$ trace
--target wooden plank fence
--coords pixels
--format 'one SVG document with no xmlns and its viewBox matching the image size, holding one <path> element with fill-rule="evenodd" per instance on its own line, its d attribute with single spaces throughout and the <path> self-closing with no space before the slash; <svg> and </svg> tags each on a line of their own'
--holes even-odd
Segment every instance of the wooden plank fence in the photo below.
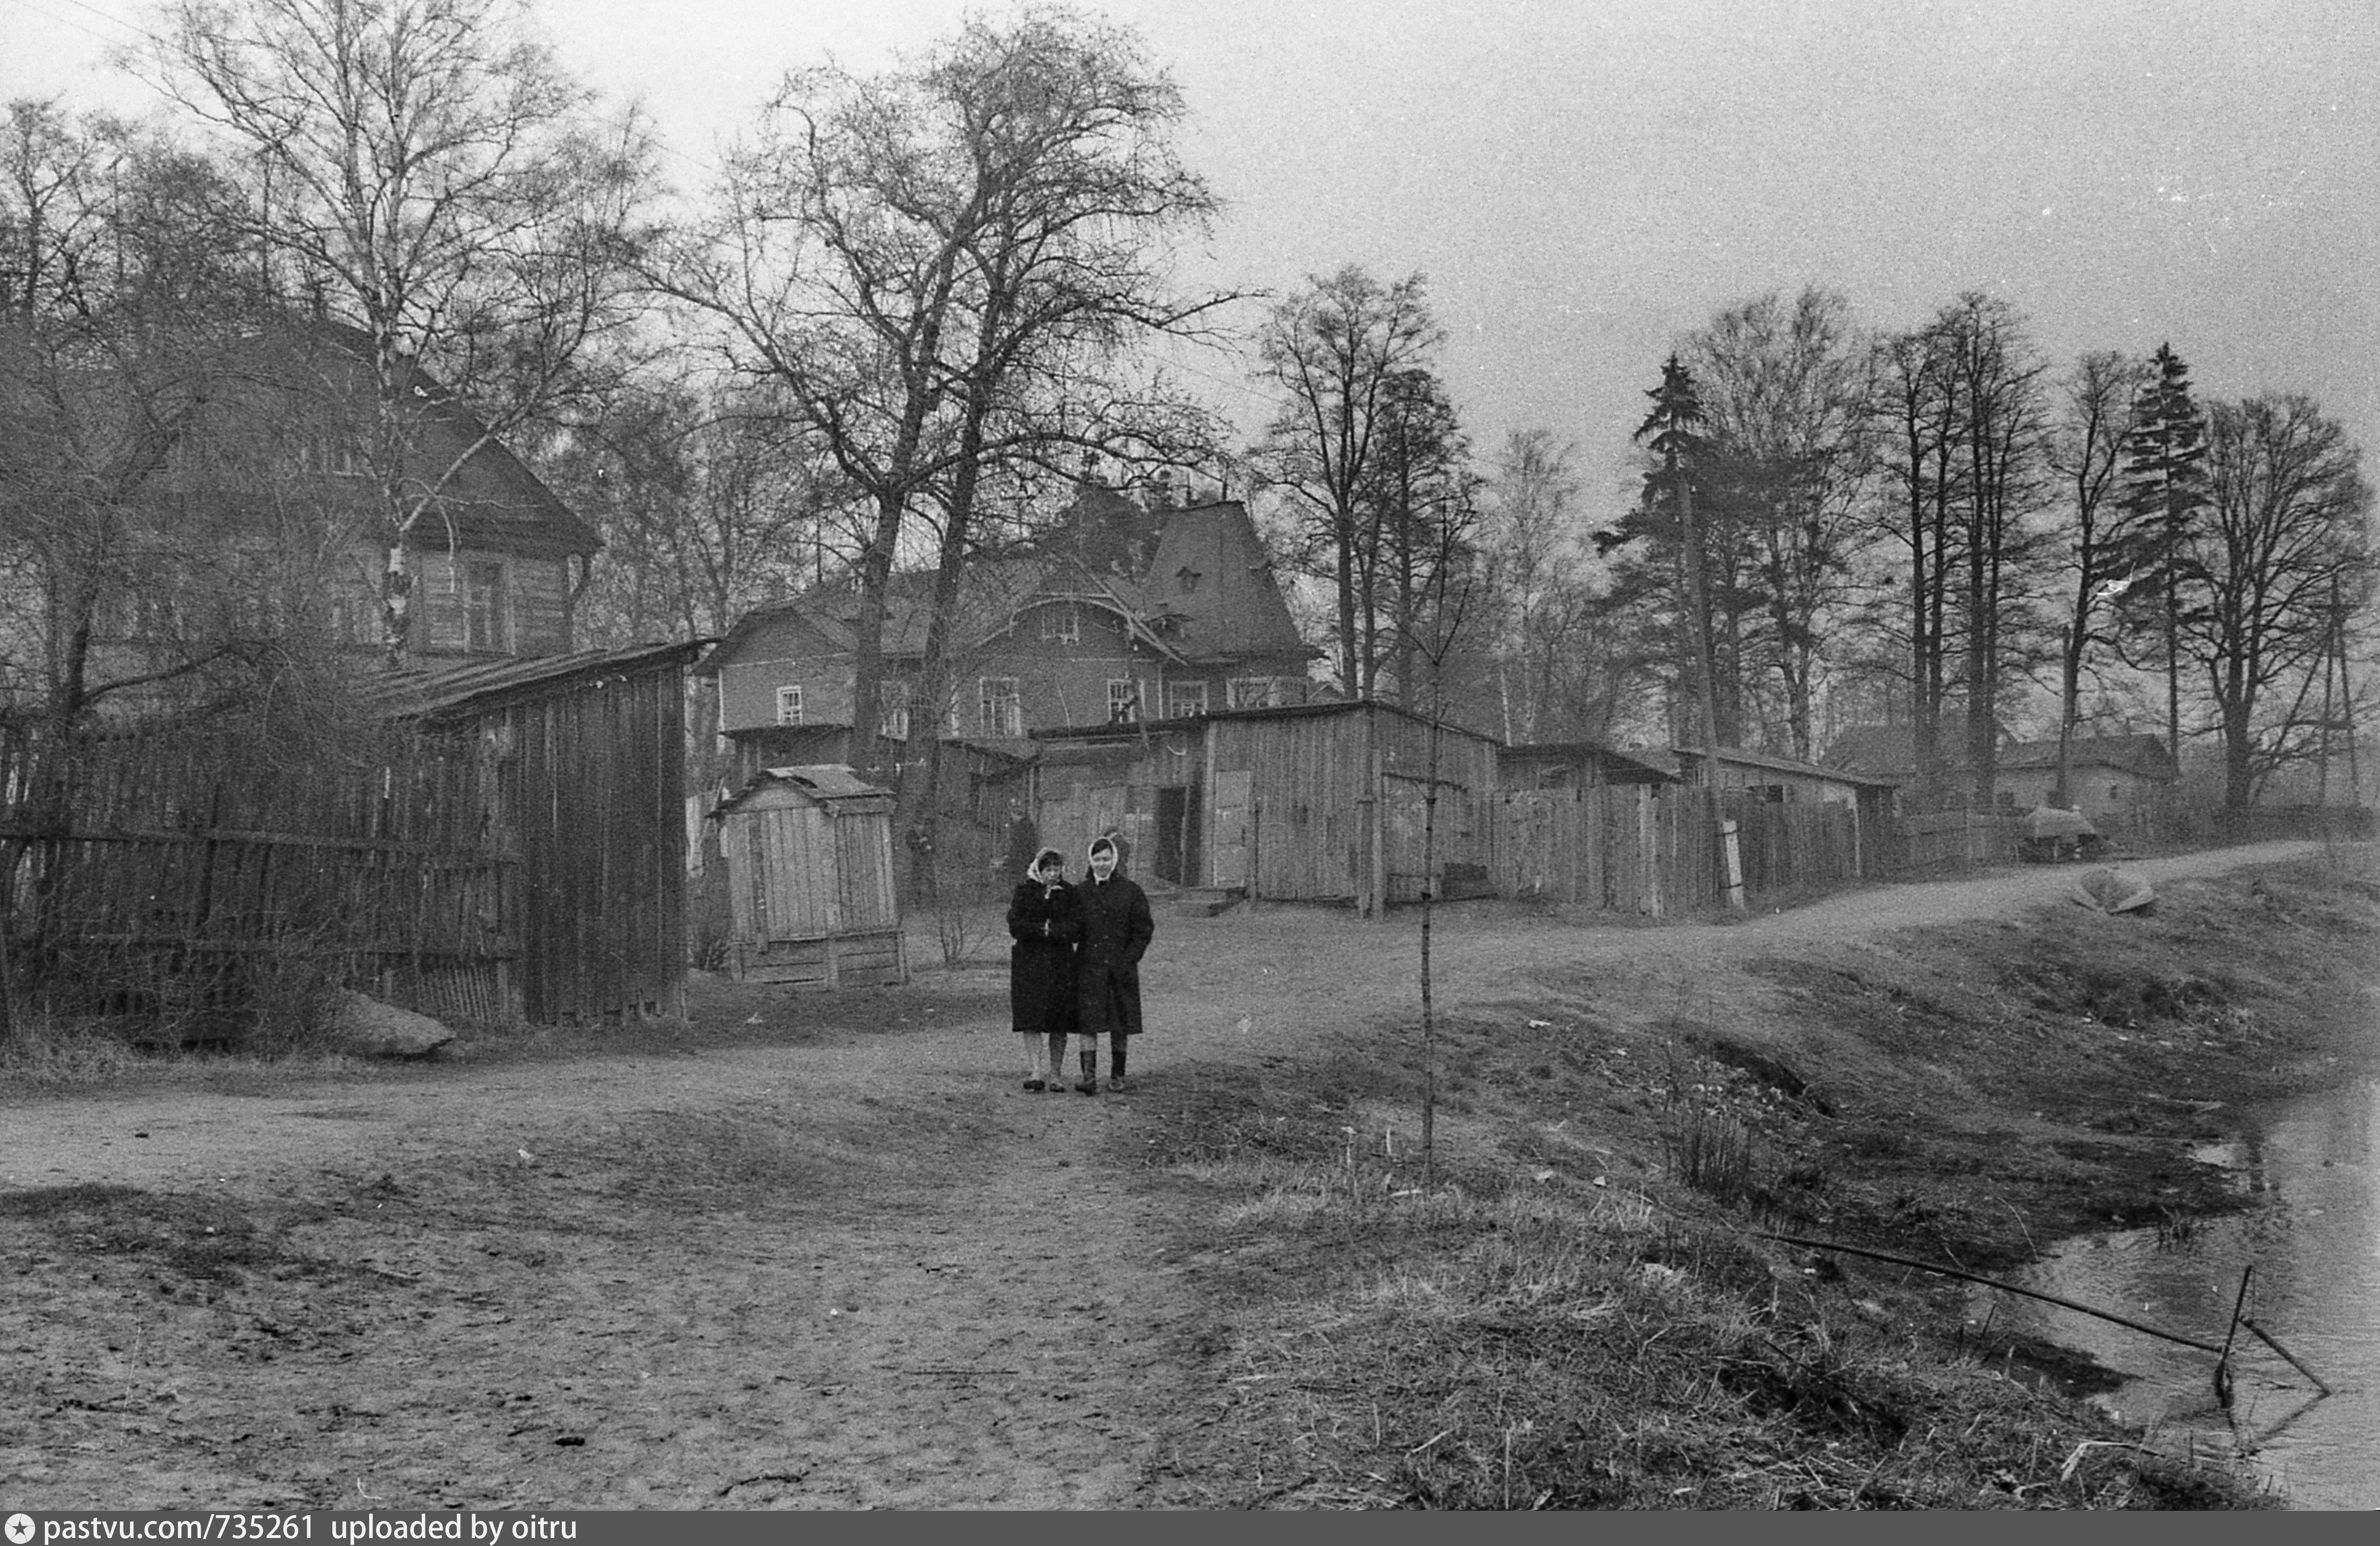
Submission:
<svg viewBox="0 0 2380 1546">
<path fill-rule="evenodd" d="M 2017 854 L 2017 838 L 2022 830 L 2021 819 L 1964 810 L 1903 815 L 1899 825 L 1899 850 L 1892 866 L 1900 871 L 2012 861 Z"/>
<path fill-rule="evenodd" d="M 495 838 L 485 772 L 471 745 L 394 733 L 369 752 L 293 765 L 265 756 L 253 734 L 178 728 L 167 733 L 81 736 L 63 743 L 19 733 L 0 739 L 0 908 L 23 979 L 59 1010 L 152 1012 L 234 1004 L 293 967 L 442 1017 L 492 1021 L 518 1014 L 513 982 L 520 860 Z"/>
<path fill-rule="evenodd" d="M 1604 912 L 1658 918 L 1686 914 L 1727 904 L 1727 870 L 1722 822 L 1735 822 L 1739 861 L 1747 901 L 1797 887 L 1856 879 L 1869 864 L 1852 808 L 1829 803 L 1779 804 L 1694 787 L 1624 785 L 1500 793 L 1497 797 L 1494 877 L 1500 895 L 1547 900 Z"/>
</svg>

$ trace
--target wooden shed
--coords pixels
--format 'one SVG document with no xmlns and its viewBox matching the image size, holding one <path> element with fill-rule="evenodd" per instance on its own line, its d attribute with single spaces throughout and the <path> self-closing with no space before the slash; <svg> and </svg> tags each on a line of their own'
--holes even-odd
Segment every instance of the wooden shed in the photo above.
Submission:
<svg viewBox="0 0 2380 1546">
<path fill-rule="evenodd" d="M 905 956 L 895 891 L 891 825 L 894 801 L 891 792 L 860 780 L 846 764 L 764 768 L 712 813 L 721 823 L 721 849 L 727 870 L 732 919 L 727 955 L 730 970 L 740 980 L 825 986 L 883 985 L 906 980 Z"/>
<path fill-rule="evenodd" d="M 1425 824 L 1435 819 L 1427 870 L 1439 895 L 1486 895 L 1492 858 L 1498 748 L 1492 739 L 1452 724 L 1439 725 L 1434 755 L 1429 720 L 1382 701 L 1353 701 L 1226 711 L 1189 719 L 1035 733 L 1043 757 L 1035 766 L 1033 805 L 1040 838 L 1076 855 L 1091 834 L 1114 830 L 1145 856 L 1135 871 L 1163 882 L 1278 900 L 1353 901 L 1359 909 L 1419 899 L 1425 882 Z"/>
<path fill-rule="evenodd" d="M 389 717 L 412 721 L 478 763 L 490 786 L 489 833 L 517 858 L 517 886 L 500 930 L 516 942 L 499 992 L 509 1013 L 537 1024 L 597 1024 L 683 1014 L 686 974 L 685 676 L 700 643 L 662 643 L 518 660 L 493 660 L 385 675 L 375 694 Z"/>
</svg>

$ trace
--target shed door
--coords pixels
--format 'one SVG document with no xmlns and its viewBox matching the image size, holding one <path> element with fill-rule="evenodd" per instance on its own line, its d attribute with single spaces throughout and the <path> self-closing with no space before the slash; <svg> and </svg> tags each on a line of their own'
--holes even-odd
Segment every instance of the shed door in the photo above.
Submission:
<svg viewBox="0 0 2380 1546">
<path fill-rule="evenodd" d="M 1252 774 L 1251 771 L 1217 771 L 1213 780 L 1208 838 L 1212 886 L 1229 889 L 1244 888 L 1248 883 L 1249 821 L 1252 800 Z"/>
</svg>

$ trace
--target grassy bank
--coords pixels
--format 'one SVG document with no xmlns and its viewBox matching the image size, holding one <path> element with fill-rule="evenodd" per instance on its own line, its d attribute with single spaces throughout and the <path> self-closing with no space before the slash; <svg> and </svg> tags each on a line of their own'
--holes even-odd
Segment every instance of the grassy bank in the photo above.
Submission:
<svg viewBox="0 0 2380 1546">
<path fill-rule="evenodd" d="M 1164 1502 L 1199 1507 L 2236 1507 L 2274 1502 L 2220 1467 L 2159 1452 L 2078 1399 L 2107 1373 L 1968 1321 L 1965 1290 L 1938 1276 L 1764 1240 L 1763 1229 L 1870 1246 L 1985 1273 L 2021 1262 L 2061 1235 L 2116 1223 L 2172 1224 L 2239 1201 L 2187 1148 L 2226 1136 L 2241 1107 L 2338 1077 L 2371 1024 L 2366 985 L 2347 976 L 2380 935 L 2380 885 L 2364 858 L 2168 886 L 2152 915 L 2111 918 L 2064 906 L 2013 919 L 1872 936 L 1695 972 L 1539 973 L 1440 1025 L 1439 1150 L 1427 1179 L 1418 1151 L 1422 1074 L 1417 1018 L 1337 1038 L 1319 1056 L 1193 1069 L 1148 1087 L 1135 1160 L 1176 1201 L 1180 1250 L 1212 1307 L 1210 1387 L 1169 1436 L 1156 1490 Z"/>
</svg>

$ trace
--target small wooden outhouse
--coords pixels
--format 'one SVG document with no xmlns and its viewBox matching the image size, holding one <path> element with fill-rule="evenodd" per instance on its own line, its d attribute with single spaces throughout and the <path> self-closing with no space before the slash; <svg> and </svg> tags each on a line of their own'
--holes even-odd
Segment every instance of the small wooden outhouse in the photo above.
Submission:
<svg viewBox="0 0 2380 1546">
<path fill-rule="evenodd" d="M 892 794 L 859 779 L 847 765 L 826 764 L 762 769 L 716 810 L 733 915 L 727 964 L 738 980 L 835 987 L 892 984 L 906 980 L 905 956 L 893 880 L 891 826 Z"/>
</svg>

